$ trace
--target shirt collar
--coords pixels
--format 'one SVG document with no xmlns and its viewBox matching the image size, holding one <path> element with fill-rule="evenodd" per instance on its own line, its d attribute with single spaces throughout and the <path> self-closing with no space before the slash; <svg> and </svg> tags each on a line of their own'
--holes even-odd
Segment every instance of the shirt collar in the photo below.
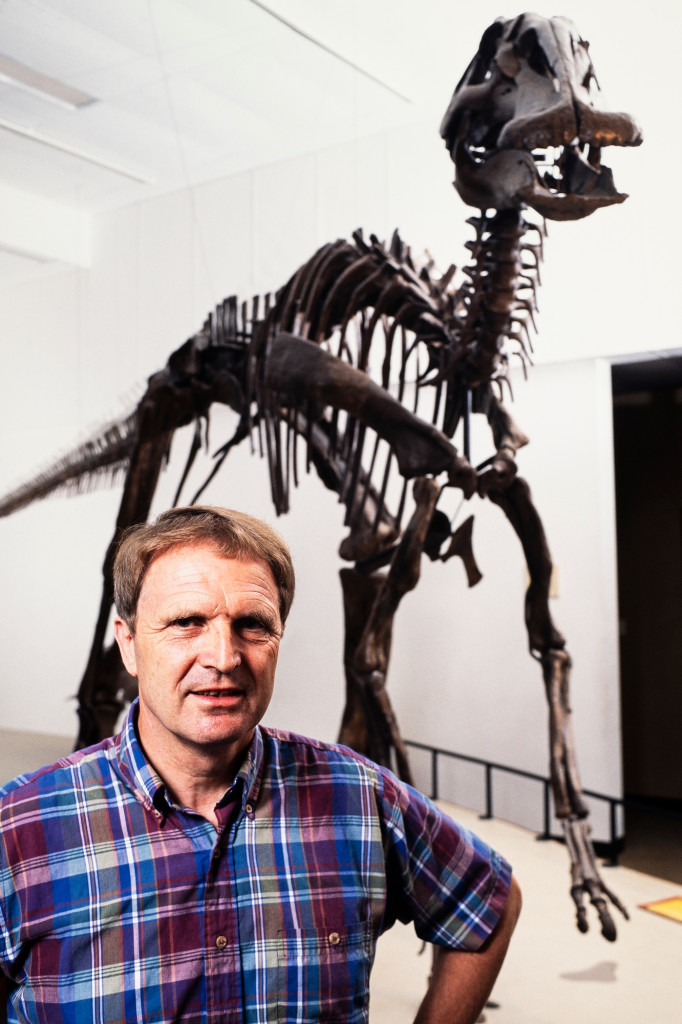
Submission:
<svg viewBox="0 0 682 1024">
<path fill-rule="evenodd" d="M 138 711 L 138 699 L 134 699 L 124 720 L 120 735 L 119 762 L 121 770 L 131 783 L 139 799 L 146 805 L 156 807 L 159 800 L 165 796 L 165 784 L 146 759 L 137 737 L 136 726 Z"/>
<path fill-rule="evenodd" d="M 253 740 L 237 776 L 243 779 L 244 804 L 249 803 L 254 807 L 260 790 L 264 753 L 264 742 L 261 727 L 257 724 Z"/>
<path fill-rule="evenodd" d="M 120 734 L 119 761 L 121 770 L 131 783 L 138 797 L 144 804 L 158 809 L 160 803 L 167 803 L 166 788 L 164 781 L 147 761 L 137 737 L 136 724 L 138 712 L 138 699 L 134 699 L 124 720 Z M 235 777 L 235 783 L 239 781 L 242 789 L 242 806 L 248 804 L 255 805 L 260 787 L 264 748 L 263 738 L 260 726 L 256 726 L 253 740 Z"/>
</svg>

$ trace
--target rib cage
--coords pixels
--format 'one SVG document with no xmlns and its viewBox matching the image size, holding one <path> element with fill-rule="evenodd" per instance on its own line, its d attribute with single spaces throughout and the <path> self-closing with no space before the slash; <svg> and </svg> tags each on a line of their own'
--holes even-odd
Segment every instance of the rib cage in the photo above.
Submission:
<svg viewBox="0 0 682 1024">
<path fill-rule="evenodd" d="M 430 277 L 428 267 L 417 273 L 409 252 L 396 235 L 388 251 L 373 236 L 368 245 L 357 232 L 353 244 L 344 241 L 325 246 L 305 264 L 279 294 L 265 329 L 271 340 L 284 331 L 307 339 L 370 376 L 403 405 L 413 384 L 412 412 L 418 413 L 420 386 L 424 373 L 452 345 L 452 296 Z M 335 409 L 294 408 L 282 405 L 280 398 L 263 387 L 261 393 L 275 507 L 281 512 L 288 510 L 290 486 L 298 477 L 297 438 L 303 433 L 307 448 L 306 463 L 311 464 L 312 429 L 315 425 L 318 445 L 324 438 L 324 459 L 335 471 L 339 498 L 346 506 L 346 524 L 353 525 L 364 515 L 368 502 L 373 506 L 372 525 L 374 532 L 383 520 L 391 536 L 399 529 L 404 501 L 403 483 L 395 516 L 386 512 L 386 493 L 392 480 L 393 450 L 355 418 Z M 367 469 L 362 463 L 367 453 Z"/>
<path fill-rule="evenodd" d="M 469 389 L 484 391 L 492 380 L 507 380 L 508 347 L 527 363 L 541 246 L 524 241 L 528 228 L 539 231 L 516 210 L 469 219 L 476 229 L 476 239 L 469 244 L 474 263 L 463 270 L 467 278 L 457 291 L 450 288 L 454 267 L 442 278 L 435 277 L 429 264 L 417 269 L 409 250 L 395 233 L 389 249 L 372 236 L 368 244 L 357 231 L 352 242 L 340 241 L 323 246 L 288 282 L 262 320 L 258 320 L 258 301 L 252 305 L 252 323 L 248 325 L 246 305 L 242 306 L 241 337 L 252 335 L 248 395 L 260 428 L 260 449 L 268 456 L 273 501 L 279 513 L 288 511 L 290 491 L 299 478 L 298 437 L 306 443 L 306 466 L 324 461 L 334 474 L 333 486 L 346 508 L 346 525 L 355 526 L 371 505 L 373 532 L 383 523 L 389 536 L 399 534 L 406 498 L 407 481 L 401 479 L 393 513 L 386 511 L 387 496 L 395 475 L 395 459 L 390 446 L 357 420 L 336 409 L 303 408 L 286 404 L 280 395 L 269 392 L 264 382 L 268 348 L 282 331 L 305 338 L 372 377 L 381 387 L 414 413 L 452 437 L 465 410 L 464 397 Z M 484 408 L 485 400 L 479 396 L 473 408 Z"/>
<path fill-rule="evenodd" d="M 428 262 L 419 268 L 396 232 L 389 247 L 356 231 L 352 241 L 341 240 L 322 246 L 273 298 L 269 293 L 244 302 L 231 295 L 210 314 L 201 331 L 173 352 L 164 369 L 150 378 L 147 393 L 133 413 L 117 422 L 6 497 L 0 504 L 2 516 L 59 490 L 85 490 L 101 481 L 113 480 L 126 471 L 143 429 L 144 412 L 159 389 L 167 389 L 170 404 L 155 429 L 160 434 L 195 421 L 195 440 L 175 498 L 178 502 L 200 444 L 201 421 L 208 421 L 213 400 L 230 405 L 241 418 L 234 437 L 215 452 L 213 469 L 190 500 L 195 502 L 218 472 L 232 447 L 248 436 L 268 462 L 273 502 L 278 513 L 288 512 L 291 488 L 300 480 L 302 446 L 307 470 L 312 466 L 345 506 L 347 526 L 364 521 L 374 535 L 381 530 L 387 542 L 399 535 L 406 501 L 407 481 L 398 475 L 395 454 L 389 444 L 352 416 L 332 407 L 320 408 L 310 401 L 292 403 L 266 386 L 268 355 L 283 332 L 302 337 L 366 374 L 404 406 L 451 438 L 469 406 L 482 411 L 491 381 L 505 381 L 509 347 L 526 363 L 541 246 L 523 241 L 530 226 L 517 210 L 469 218 L 476 236 L 468 245 L 474 259 L 463 271 L 466 279 L 458 289 L 451 288 L 454 267 L 440 278 Z"/>
</svg>

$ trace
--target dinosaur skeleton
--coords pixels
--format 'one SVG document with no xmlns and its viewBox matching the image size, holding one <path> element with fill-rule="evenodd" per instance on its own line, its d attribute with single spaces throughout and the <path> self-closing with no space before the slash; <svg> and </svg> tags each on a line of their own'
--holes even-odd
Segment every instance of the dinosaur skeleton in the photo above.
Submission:
<svg viewBox="0 0 682 1024">
<path fill-rule="evenodd" d="M 227 404 L 239 417 L 234 435 L 214 454 L 213 478 L 234 446 L 247 439 L 267 458 L 275 510 L 284 514 L 304 461 L 345 506 L 348 531 L 339 553 L 350 565 L 341 570 L 346 622 L 344 662 L 348 689 L 339 740 L 410 777 L 409 762 L 386 689 L 393 619 L 402 597 L 418 583 L 422 553 L 435 560 L 462 557 L 470 586 L 481 578 L 471 548 L 472 516 L 456 529 L 438 503 L 452 491 L 486 496 L 503 510 L 521 541 L 530 575 L 525 612 L 530 652 L 541 664 L 550 711 L 550 762 L 555 811 L 563 826 L 571 862 L 573 896 L 580 931 L 587 931 L 586 896 L 595 905 L 606 939 L 617 936 L 607 902 L 628 914 L 598 875 L 574 752 L 569 703 L 570 656 L 549 612 L 550 553 L 527 483 L 516 475 L 515 451 L 528 442 L 501 402 L 510 356 L 528 362 L 545 219 L 576 219 L 627 198 L 615 190 L 610 170 L 600 163 L 605 145 L 638 145 L 642 135 L 629 115 L 598 112 L 590 95 L 594 74 L 585 43 L 568 20 L 524 15 L 509 21 L 499 19 L 485 31 L 478 52 L 455 91 L 440 130 L 456 167 L 455 186 L 465 202 L 480 211 L 468 221 L 474 232 L 462 285 L 451 288 L 454 267 L 441 279 L 429 264 L 419 268 L 396 233 L 389 247 L 361 234 L 323 246 L 276 295 L 241 303 L 229 297 L 149 381 L 146 393 L 133 413 L 0 502 L 2 516 L 61 488 L 77 488 L 99 477 L 126 473 L 115 533 L 105 558 L 102 602 L 91 653 L 78 695 L 81 747 L 110 734 L 134 684 L 104 640 L 112 604 L 111 560 L 122 529 L 146 519 L 176 429 L 194 423 L 192 446 L 175 499 L 176 504 L 200 448 L 213 403 Z M 479 468 L 469 464 L 468 428 L 472 412 L 486 416 L 496 453 Z M 464 436 L 463 454 L 451 442 L 461 422 Z"/>
</svg>

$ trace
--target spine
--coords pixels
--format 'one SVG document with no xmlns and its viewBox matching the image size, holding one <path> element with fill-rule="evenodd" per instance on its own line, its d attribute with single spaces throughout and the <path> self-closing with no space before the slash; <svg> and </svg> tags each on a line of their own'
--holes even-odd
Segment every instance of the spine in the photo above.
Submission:
<svg viewBox="0 0 682 1024">
<path fill-rule="evenodd" d="M 520 359 L 524 368 L 531 362 L 532 346 L 529 327 L 535 328 L 534 315 L 537 309 L 536 288 L 539 283 L 539 266 L 542 256 L 542 237 L 544 230 L 526 221 L 522 209 L 514 208 L 496 212 L 492 217 L 482 214 L 469 220 L 475 227 L 477 237 L 467 245 L 473 256 L 473 263 L 463 269 L 469 281 L 462 289 L 466 312 L 462 341 L 466 354 L 463 366 L 463 377 L 468 387 L 474 387 L 494 379 L 506 379 L 509 359 L 513 354 Z M 525 238 L 530 230 L 538 232 L 538 241 L 532 244 Z"/>
</svg>

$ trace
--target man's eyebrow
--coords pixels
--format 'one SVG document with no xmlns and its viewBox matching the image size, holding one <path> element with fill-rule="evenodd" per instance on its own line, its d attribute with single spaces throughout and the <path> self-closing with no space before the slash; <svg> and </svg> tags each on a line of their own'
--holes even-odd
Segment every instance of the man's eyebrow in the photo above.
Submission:
<svg viewBox="0 0 682 1024">
<path fill-rule="evenodd" d="M 246 619 L 253 619 L 273 628 L 276 628 L 279 622 L 278 616 L 269 608 L 265 609 L 257 608 L 256 609 L 246 610 L 240 614 L 235 616 L 235 621 L 242 621 Z"/>
<path fill-rule="evenodd" d="M 243 609 L 230 618 L 235 622 L 242 622 L 249 619 L 256 621 L 275 630 L 281 625 L 278 612 L 268 606 L 259 606 Z M 160 617 L 163 622 L 171 623 L 179 619 L 210 619 L 213 615 L 213 611 L 204 609 L 192 604 L 179 604 L 175 607 L 162 612 Z"/>
</svg>

